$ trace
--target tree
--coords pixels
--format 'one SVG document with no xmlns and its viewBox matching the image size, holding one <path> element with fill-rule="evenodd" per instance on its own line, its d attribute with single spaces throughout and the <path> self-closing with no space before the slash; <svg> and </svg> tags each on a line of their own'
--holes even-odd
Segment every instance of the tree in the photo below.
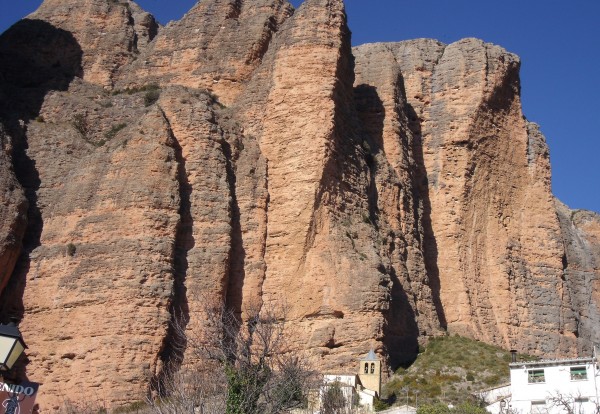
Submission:
<svg viewBox="0 0 600 414">
<path fill-rule="evenodd" d="M 177 321 L 172 328 L 177 331 L 176 337 L 185 338 L 186 357 L 190 360 L 165 368 L 165 372 L 155 387 L 154 397 L 150 402 L 156 413 L 163 414 L 188 413 L 265 414 L 274 414 L 305 405 L 307 392 L 315 383 L 316 375 L 303 358 L 291 351 L 287 339 L 288 335 L 285 307 L 276 311 L 274 307 L 253 305 L 245 308 L 245 321 L 222 303 L 214 303 L 206 307 L 203 315 L 195 319 L 204 321 L 203 326 L 190 329 Z"/>
<path fill-rule="evenodd" d="M 337 382 L 333 382 L 322 386 L 321 407 L 321 414 L 349 414 L 353 412 L 352 401 L 347 398 L 344 394 L 341 384 Z"/>
<path fill-rule="evenodd" d="M 483 408 L 476 405 L 470 402 L 464 402 L 457 406 L 450 408 L 447 404 L 439 403 L 431 405 L 428 404 L 419 406 L 417 410 L 417 414 L 487 414 L 487 411 Z"/>
<path fill-rule="evenodd" d="M 550 408 L 556 408 L 562 412 L 569 414 L 582 414 L 586 412 L 586 403 L 590 403 L 595 405 L 595 412 L 600 412 L 600 404 L 595 401 L 590 401 L 586 398 L 582 398 L 581 393 L 570 393 L 566 394 L 559 391 L 548 394 L 547 401 Z"/>
<path fill-rule="evenodd" d="M 225 410 L 225 401 L 222 389 L 224 382 L 223 376 L 218 373 L 206 373 L 185 365 L 175 369 L 171 369 L 163 374 L 161 381 L 156 385 L 154 398 L 148 398 L 148 404 L 152 412 L 159 414 L 222 414 Z"/>
</svg>

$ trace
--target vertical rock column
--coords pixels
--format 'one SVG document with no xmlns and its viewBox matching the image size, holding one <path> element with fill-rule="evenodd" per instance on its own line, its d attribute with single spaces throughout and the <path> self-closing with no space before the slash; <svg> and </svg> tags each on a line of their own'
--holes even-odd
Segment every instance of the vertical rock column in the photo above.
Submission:
<svg viewBox="0 0 600 414">
<path fill-rule="evenodd" d="M 358 113 L 370 138 L 367 145 L 375 152 L 373 171 L 380 219 L 378 223 L 382 241 L 382 253 L 389 261 L 393 284 L 388 319 L 388 329 L 385 340 L 388 345 L 388 351 L 401 361 L 415 357 L 417 350 L 417 339 L 422 335 L 431 335 L 439 332 L 440 320 L 440 305 L 433 296 L 424 256 L 425 252 L 423 218 L 426 200 L 421 193 L 419 155 L 419 135 L 410 129 L 410 118 L 415 111 L 406 102 L 404 81 L 391 44 L 372 44 L 354 48 L 357 61 L 355 87 Z"/>
<path fill-rule="evenodd" d="M 600 342 L 600 336 L 596 328 L 600 322 L 600 309 L 598 304 L 600 299 L 600 215 L 594 212 L 582 210 L 572 210 L 556 199 L 556 207 L 562 231 L 562 235 L 565 251 L 565 255 L 563 259 L 565 267 L 564 274 L 564 283 L 566 287 L 565 296 L 569 298 L 572 306 L 572 318 L 565 318 L 563 329 L 578 338 L 577 350 L 580 355 L 591 355 L 593 344 Z"/>
<path fill-rule="evenodd" d="M 549 180 L 549 167 L 542 153 L 534 155 L 527 127 L 522 115 L 519 94 L 518 59 L 500 48 L 474 39 L 466 39 L 444 47 L 431 41 L 404 42 L 393 48 L 406 80 L 407 100 L 415 111 L 415 125 L 421 132 L 431 211 L 432 243 L 428 244 L 427 261 L 434 260 L 439 273 L 440 297 L 449 330 L 508 347 L 520 343 L 520 350 L 539 349 L 536 338 L 544 337 L 549 346 L 567 352 L 570 347 L 563 341 L 561 324 L 566 312 L 563 302 L 558 221 L 553 211 Z M 531 308 L 531 300 L 538 304 Z"/>
<path fill-rule="evenodd" d="M 116 404 L 142 398 L 151 379 L 159 368 L 158 358 L 169 319 L 168 307 L 172 294 L 172 259 L 179 214 L 179 196 L 174 142 L 167 121 L 157 108 L 135 113 L 136 102 L 127 102 L 119 109 L 131 117 L 128 126 L 115 138 L 102 146 L 92 144 L 56 112 L 56 108 L 74 105 L 81 111 L 81 101 L 57 94 L 46 102 L 45 123 L 30 123 L 28 130 L 28 154 L 35 163 L 40 182 L 37 199 L 43 225 L 38 246 L 23 259 L 16 275 L 24 284 L 23 303 L 25 315 L 20 327 L 29 346 L 27 372 L 28 379 L 43 383 L 44 392 L 38 397 L 43 407 L 55 409 L 67 399 L 75 398 Z M 108 114 L 97 114 L 88 107 L 92 125 L 99 125 Z M 88 130 L 87 139 L 91 139 L 93 132 Z"/>
<path fill-rule="evenodd" d="M 205 93 L 194 92 L 182 87 L 174 87 L 167 90 L 162 94 L 158 104 L 164 111 L 180 151 L 179 158 L 179 184 L 182 189 L 181 222 L 178 231 L 178 241 L 175 260 L 176 283 L 183 289 L 172 310 L 176 313 L 184 312 L 184 322 L 189 318 L 189 323 L 186 328 L 190 337 L 198 337 L 202 334 L 207 304 L 215 303 L 226 298 L 230 266 L 231 242 L 232 232 L 231 191 L 227 169 L 230 162 L 225 140 L 215 118 L 212 98 Z M 187 354 L 192 355 L 194 350 L 190 350 Z"/>
<path fill-rule="evenodd" d="M 333 97 L 338 80 L 337 75 L 345 27 L 345 17 L 341 1 L 312 1 L 306 2 L 295 14 L 292 23 L 284 28 L 285 44 L 277 51 L 272 76 L 273 84 L 266 103 L 263 131 L 260 137 L 260 147 L 268 165 L 269 212 L 265 259 L 267 267 L 267 277 L 264 287 L 265 300 L 274 302 L 280 298 L 283 289 L 295 312 L 302 313 L 303 302 L 317 307 L 313 312 L 326 300 L 327 293 L 323 292 L 323 280 L 310 282 L 322 285 L 315 289 L 316 297 L 311 300 L 305 296 L 304 267 L 307 251 L 311 248 L 309 236 L 314 222 L 321 182 L 329 158 L 335 156 L 333 144 L 335 104 Z"/>
<path fill-rule="evenodd" d="M 375 244 L 377 235 L 370 217 L 369 172 L 353 101 L 353 59 L 342 1 L 309 0 L 305 2 L 281 28 L 246 91 L 237 104 L 246 134 L 256 136 L 267 167 L 268 215 L 265 249 L 266 273 L 262 291 L 266 306 L 286 306 L 288 319 L 295 325 L 290 339 L 297 348 L 307 349 L 324 358 L 322 367 L 349 367 L 357 356 L 381 344 L 391 281 L 385 270 Z"/>
<path fill-rule="evenodd" d="M 15 177 L 12 165 L 11 148 L 10 138 L 5 133 L 2 124 L 0 124 L 0 295 L 8 282 L 21 250 L 23 236 L 25 232 L 27 223 L 27 210 L 28 204 L 21 186 Z"/>
</svg>

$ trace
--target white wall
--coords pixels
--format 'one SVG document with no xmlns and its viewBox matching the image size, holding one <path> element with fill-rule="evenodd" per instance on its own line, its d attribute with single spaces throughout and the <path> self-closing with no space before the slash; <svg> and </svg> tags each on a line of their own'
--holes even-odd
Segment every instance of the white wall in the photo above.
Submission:
<svg viewBox="0 0 600 414">
<path fill-rule="evenodd" d="M 482 399 L 488 404 L 492 404 L 498 401 L 506 398 L 511 395 L 511 388 L 510 383 L 506 385 L 497 387 L 484 390 L 479 392 L 478 396 Z"/>
<path fill-rule="evenodd" d="M 597 401 L 596 381 L 598 381 L 596 368 L 589 358 L 586 362 L 578 362 L 567 365 L 558 363 L 555 365 L 549 364 L 530 364 L 526 363 L 520 368 L 511 363 L 511 396 L 510 407 L 517 412 L 524 413 L 536 412 L 537 408 L 550 413 L 566 412 L 565 408 L 553 407 L 550 398 L 559 394 L 571 400 L 571 404 L 578 414 L 596 413 L 595 401 Z M 545 381 L 538 383 L 529 383 L 528 376 L 528 370 L 544 370 Z M 587 379 L 581 380 L 572 380 L 570 367 L 586 367 Z M 588 399 L 588 402 L 573 402 L 575 397 Z M 545 401 L 545 406 L 536 406 L 531 404 L 537 402 Z"/>
<path fill-rule="evenodd" d="M 324 375 L 324 383 L 327 384 L 333 383 L 338 382 L 336 383 L 345 384 L 354 387 L 356 387 L 357 380 L 357 376 L 355 375 L 343 375 L 328 374 Z"/>
</svg>

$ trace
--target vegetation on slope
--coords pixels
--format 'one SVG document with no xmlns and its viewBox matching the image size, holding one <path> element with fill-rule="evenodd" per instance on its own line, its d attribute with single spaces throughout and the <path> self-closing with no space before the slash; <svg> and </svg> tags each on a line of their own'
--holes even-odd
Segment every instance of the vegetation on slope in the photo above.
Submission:
<svg viewBox="0 0 600 414">
<path fill-rule="evenodd" d="M 408 404 L 413 405 L 433 404 L 440 403 L 457 405 L 473 399 L 473 392 L 509 382 L 509 364 L 511 360 L 510 352 L 495 346 L 458 336 L 446 336 L 431 339 L 412 365 L 407 369 L 400 368 L 383 388 L 383 398 L 398 405 L 406 404 L 408 394 Z M 531 357 L 519 354 L 519 358 L 530 359 Z"/>
</svg>

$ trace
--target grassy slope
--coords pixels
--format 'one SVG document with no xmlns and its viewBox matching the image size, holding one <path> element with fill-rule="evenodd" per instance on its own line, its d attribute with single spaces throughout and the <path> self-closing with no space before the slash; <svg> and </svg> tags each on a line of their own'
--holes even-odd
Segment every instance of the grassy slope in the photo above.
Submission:
<svg viewBox="0 0 600 414">
<path fill-rule="evenodd" d="M 406 391 L 402 391 L 403 387 L 409 387 L 409 404 L 415 405 L 415 391 L 419 390 L 418 399 L 419 404 L 442 402 L 457 404 L 472 398 L 473 392 L 509 382 L 509 370 L 508 365 L 511 360 L 510 352 L 500 348 L 459 336 L 446 336 L 431 339 L 423 352 L 419 354 L 417 360 L 406 370 L 400 368 L 385 385 L 382 393 L 384 398 L 389 398 L 397 404 L 406 404 Z M 531 359 L 531 357 L 519 355 L 520 358 Z"/>
</svg>

